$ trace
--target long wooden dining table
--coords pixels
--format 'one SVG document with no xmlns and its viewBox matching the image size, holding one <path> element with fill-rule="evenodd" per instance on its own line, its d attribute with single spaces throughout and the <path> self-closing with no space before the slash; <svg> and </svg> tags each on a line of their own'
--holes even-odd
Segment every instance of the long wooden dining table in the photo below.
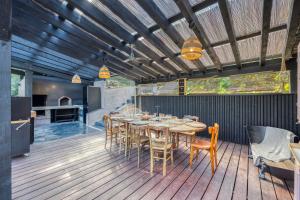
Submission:
<svg viewBox="0 0 300 200">
<path fill-rule="evenodd" d="M 190 137 L 190 142 L 192 143 L 195 139 L 195 137 L 196 133 L 203 132 L 207 128 L 206 124 L 188 119 L 177 119 L 162 117 L 163 118 L 157 117 L 152 117 L 147 120 L 142 120 L 140 115 L 136 116 L 137 115 L 129 116 L 124 116 L 114 115 L 116 116 L 111 116 L 112 121 L 116 121 L 118 123 L 124 123 L 133 124 L 137 126 L 141 125 L 142 126 L 163 127 L 167 127 L 172 134 L 176 136 L 177 140 L 176 141 L 176 145 L 178 148 L 179 139 L 179 135 L 184 135 L 182 136 Z M 186 138 L 186 147 L 188 142 Z"/>
</svg>

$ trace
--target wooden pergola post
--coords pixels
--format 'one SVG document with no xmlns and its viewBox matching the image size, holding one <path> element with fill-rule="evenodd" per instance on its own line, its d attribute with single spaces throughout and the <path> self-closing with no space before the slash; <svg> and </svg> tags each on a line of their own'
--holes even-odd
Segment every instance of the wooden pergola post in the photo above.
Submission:
<svg viewBox="0 0 300 200">
<path fill-rule="evenodd" d="M 1 0 L 0 3 L 0 67 L 0 112 L 1 110 L 0 119 L 0 199 L 4 199 L 7 200 L 11 199 L 11 123 L 11 92 L 10 94 L 11 88 L 11 29 L 12 7 L 12 0 Z"/>
</svg>

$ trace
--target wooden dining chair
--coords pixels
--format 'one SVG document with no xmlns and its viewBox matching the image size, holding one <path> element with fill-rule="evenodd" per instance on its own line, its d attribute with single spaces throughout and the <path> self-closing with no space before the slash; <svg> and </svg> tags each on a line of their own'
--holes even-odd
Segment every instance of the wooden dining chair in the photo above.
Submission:
<svg viewBox="0 0 300 200">
<path fill-rule="evenodd" d="M 151 175 L 153 175 L 154 163 L 155 160 L 163 160 L 163 176 L 166 176 L 166 169 L 167 161 L 171 159 L 171 162 L 172 166 L 174 162 L 173 157 L 173 149 L 172 138 L 170 134 L 169 133 L 169 128 L 163 127 L 157 127 L 149 126 L 148 131 L 148 133 L 150 141 L 150 171 Z"/>
<path fill-rule="evenodd" d="M 106 149 L 108 137 L 110 138 L 110 151 L 111 151 L 113 139 L 114 137 L 117 143 L 118 132 L 119 134 L 119 128 L 118 126 L 114 126 L 112 120 L 109 115 L 105 114 L 103 118 L 105 130 L 105 149 Z"/>
<path fill-rule="evenodd" d="M 118 138 L 119 142 L 119 154 L 121 154 L 122 148 L 124 145 L 124 149 L 125 157 L 127 156 L 128 148 L 130 141 L 129 127 L 129 123 L 125 121 L 123 126 L 120 126 L 119 130 L 119 134 Z"/>
<path fill-rule="evenodd" d="M 136 146 L 138 151 L 138 159 L 137 166 L 139 169 L 140 163 L 140 153 L 142 149 L 145 145 L 149 145 L 149 138 L 147 135 L 147 125 L 136 125 L 130 124 L 129 127 L 130 134 L 129 141 L 130 139 L 129 146 L 129 153 L 128 158 L 130 159 L 131 154 L 131 150 L 132 150 L 134 146 Z"/>
<path fill-rule="evenodd" d="M 199 154 L 199 150 L 205 150 L 209 151 L 210 155 L 211 167 L 212 175 L 213 175 L 215 170 L 215 166 L 217 166 L 217 146 L 219 130 L 219 124 L 215 123 L 214 122 L 214 126 L 208 128 L 209 133 L 211 136 L 211 137 L 210 141 L 204 140 L 198 140 L 194 141 L 191 145 L 190 152 L 190 157 L 189 164 L 191 168 L 192 166 L 192 164 L 194 155 L 194 151 L 196 151 L 196 158 L 198 158 Z"/>
<path fill-rule="evenodd" d="M 195 135 L 195 132 L 185 132 L 177 134 L 177 138 L 175 139 L 177 139 L 177 143 L 179 143 L 179 134 L 184 135 L 185 135 L 186 139 L 185 137 L 186 146 L 188 146 L 188 138 L 190 135 L 190 142 L 192 143 L 193 136 Z M 185 119 L 189 119 L 194 121 L 199 122 L 199 117 L 196 116 L 186 115 L 182 118 Z"/>
</svg>

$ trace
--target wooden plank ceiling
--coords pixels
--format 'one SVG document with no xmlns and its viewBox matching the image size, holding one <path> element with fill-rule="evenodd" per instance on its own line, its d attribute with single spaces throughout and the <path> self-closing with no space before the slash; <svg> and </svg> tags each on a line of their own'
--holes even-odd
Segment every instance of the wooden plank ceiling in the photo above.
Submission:
<svg viewBox="0 0 300 200">
<path fill-rule="evenodd" d="M 45 74 L 54 74 L 65 78 L 77 73 L 85 80 L 92 81 L 96 79 L 99 68 L 105 63 L 113 74 L 117 74 L 141 83 L 171 80 L 182 77 L 198 77 L 221 73 L 228 69 L 233 73 L 240 73 L 245 68 L 252 66 L 263 67 L 274 61 L 280 63 L 281 58 L 287 60 L 294 56 L 294 47 L 299 41 L 299 37 L 296 37 L 300 22 L 299 17 L 300 8 L 298 0 L 197 0 L 96 0 L 13 0 L 13 22 L 12 55 L 13 63 L 17 66 L 25 66 L 38 72 L 45 70 Z M 184 41 L 191 36 L 196 36 L 204 47 L 203 57 L 193 62 L 184 60 L 180 57 L 180 49 Z M 128 62 L 128 58 L 131 53 L 131 45 L 136 60 Z"/>
</svg>

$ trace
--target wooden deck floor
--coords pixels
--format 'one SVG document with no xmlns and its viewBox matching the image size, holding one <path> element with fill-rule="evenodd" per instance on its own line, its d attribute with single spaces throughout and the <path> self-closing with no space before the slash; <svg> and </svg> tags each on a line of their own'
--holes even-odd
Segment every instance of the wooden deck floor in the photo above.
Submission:
<svg viewBox="0 0 300 200">
<path fill-rule="evenodd" d="M 82 199 L 86 200 L 91 199 L 159 199 L 163 200 L 172 199 L 180 200 L 185 199 L 265 199 L 270 200 L 274 199 L 291 200 L 293 196 L 293 183 L 279 179 L 269 174 L 267 176 L 267 180 L 258 180 L 257 175 L 257 168 L 253 167 L 251 160 L 247 160 L 248 147 L 226 142 L 220 142 L 218 152 L 218 166 L 215 175 L 211 176 L 209 157 L 206 152 L 201 152 L 199 159 L 195 163 L 191 170 L 188 166 L 188 150 L 180 149 L 175 155 L 175 162 L 173 168 L 169 165 L 166 178 L 162 176 L 161 163 L 156 164 L 155 175 L 151 177 L 149 173 L 149 153 L 144 153 L 140 170 L 136 166 L 136 151 L 130 160 L 125 159 L 123 154 L 119 155 L 115 149 L 110 153 L 104 149 L 104 140 L 103 135 L 99 134 L 82 135 L 50 142 L 32 145 L 30 156 L 13 159 L 12 170 L 13 199 L 26 199 L 35 200 L 52 199 L 56 200 L 61 199 Z"/>
</svg>

